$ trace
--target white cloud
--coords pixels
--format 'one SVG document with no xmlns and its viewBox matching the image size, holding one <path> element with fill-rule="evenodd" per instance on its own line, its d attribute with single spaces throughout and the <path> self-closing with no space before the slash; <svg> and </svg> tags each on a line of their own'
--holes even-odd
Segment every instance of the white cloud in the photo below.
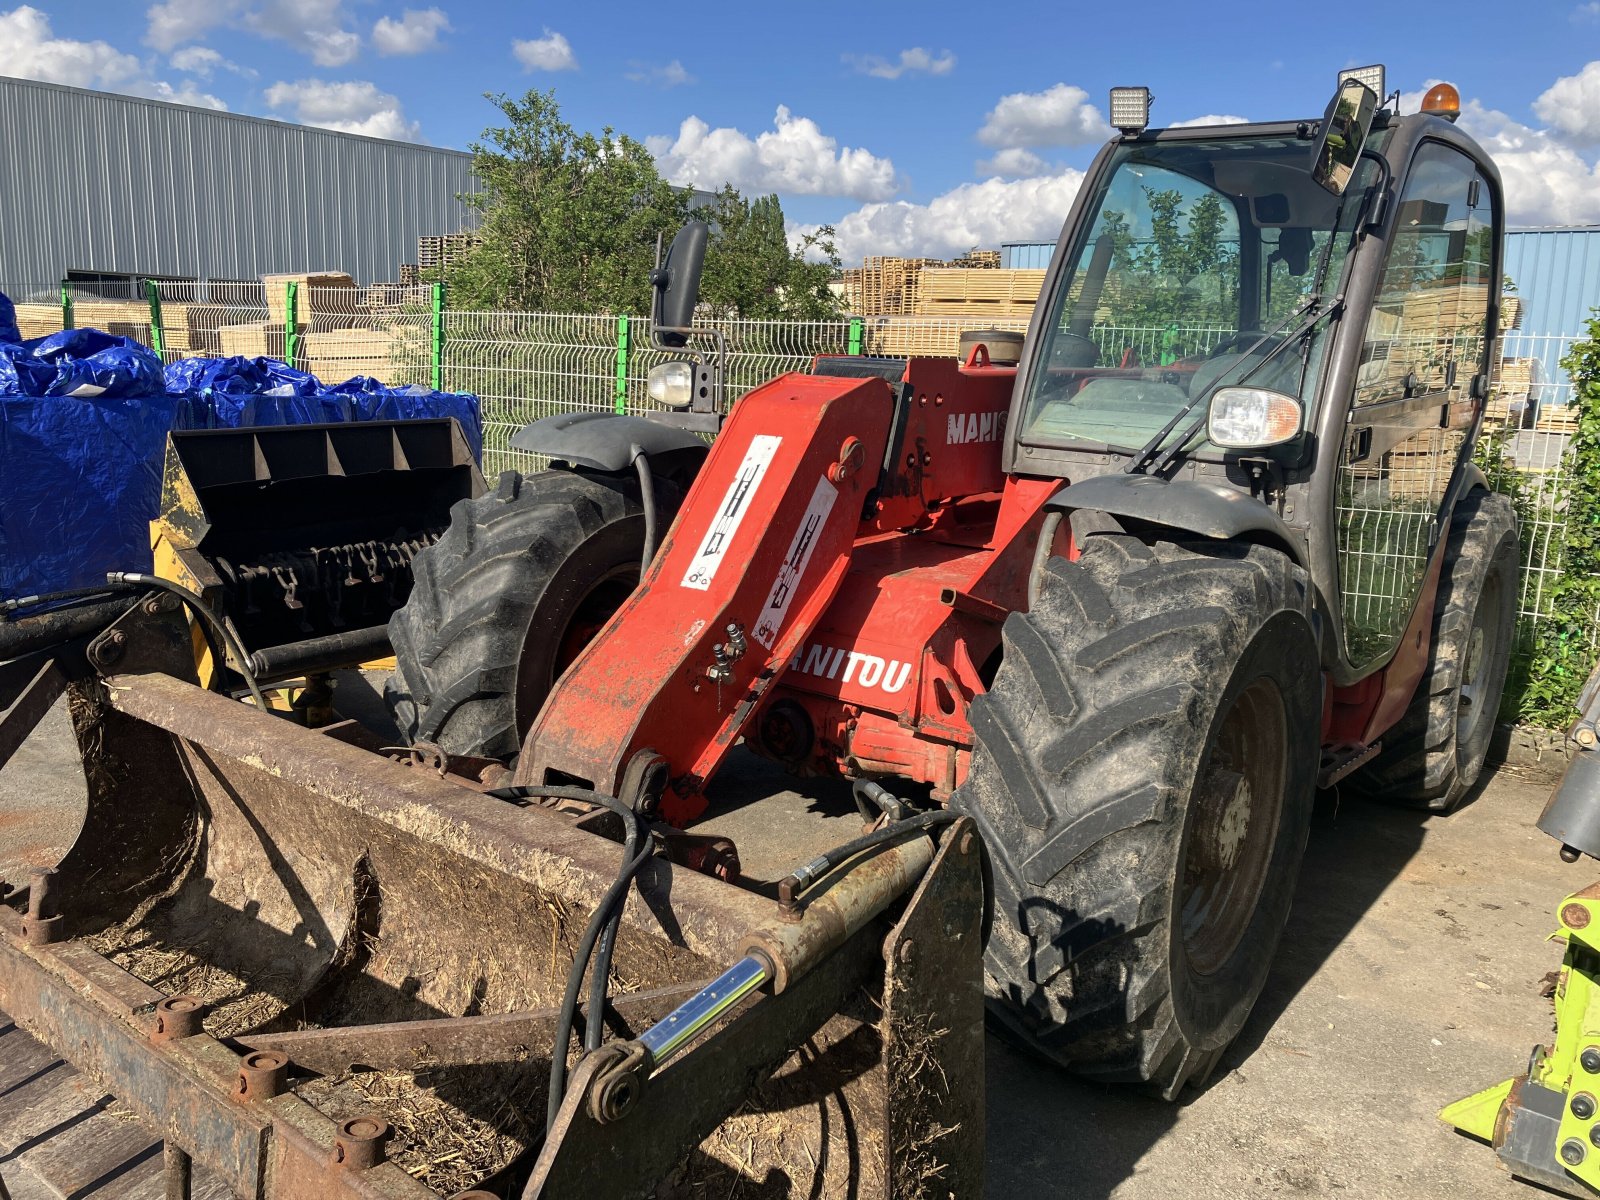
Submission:
<svg viewBox="0 0 1600 1200">
<path fill-rule="evenodd" d="M 528 40 L 517 40 L 513 42 L 513 54 L 527 71 L 541 70 L 550 71 L 577 70 L 578 64 L 567 37 L 546 27 L 541 38 Z"/>
<path fill-rule="evenodd" d="M 333 82 L 314 80 L 274 83 L 265 93 L 266 102 L 273 109 L 288 112 L 300 123 L 379 138 L 417 142 L 423 141 L 418 124 L 406 118 L 399 98 L 381 91 L 370 81 Z"/>
<path fill-rule="evenodd" d="M 246 78 L 254 78 L 258 72 L 250 68 L 244 67 L 227 59 L 214 49 L 202 46 L 188 46 L 175 51 L 168 60 L 174 70 L 193 75 L 203 80 L 209 80 L 217 70 L 224 70 Z"/>
<path fill-rule="evenodd" d="M 1591 0 L 1591 2 L 1580 4 L 1571 15 L 1571 19 L 1575 22 L 1585 22 L 1600 21 L 1600 0 Z"/>
<path fill-rule="evenodd" d="M 1082 88 L 1059 83 L 1044 91 L 1033 93 L 1015 93 L 1003 96 L 986 118 L 977 138 L 984 144 L 1003 147 L 1023 146 L 1034 147 L 1076 146 L 1091 144 L 1109 137 L 1110 129 L 1099 109 L 1088 103 L 1088 95 Z"/>
<path fill-rule="evenodd" d="M 753 139 L 735 128 L 713 128 L 695 115 L 683 120 L 675 140 L 662 136 L 645 139 L 664 175 L 674 184 L 715 190 L 730 182 L 744 192 L 845 196 L 860 200 L 885 200 L 898 189 L 893 162 L 860 148 L 839 148 L 836 139 L 824 135 L 812 119 L 794 116 L 787 107 L 779 105 L 772 128 Z"/>
<path fill-rule="evenodd" d="M 1561 77 L 1534 101 L 1533 109 L 1540 119 L 1577 141 L 1587 144 L 1600 143 L 1600 61 L 1590 61 L 1577 75 Z"/>
<path fill-rule="evenodd" d="M 372 30 L 372 44 L 381 56 L 403 56 L 420 54 L 438 48 L 439 35 L 450 30 L 451 26 L 445 13 L 436 6 L 421 10 L 406 9 L 398 20 L 387 16 L 379 18 Z"/>
<path fill-rule="evenodd" d="M 1584 157 L 1572 146 L 1548 130 L 1534 129 L 1497 110 L 1485 108 L 1477 99 L 1464 100 L 1459 125 L 1482 145 L 1498 166 L 1502 179 L 1508 225 L 1559 225 L 1600 223 L 1600 166 Z M 1439 80 L 1428 80 L 1422 89 L 1401 94 L 1401 112 L 1418 112 L 1424 92 Z"/>
<path fill-rule="evenodd" d="M 974 246 L 995 246 L 1004 241 L 1055 241 L 1085 175 L 1080 171 L 1066 167 L 1054 175 L 1011 181 L 996 179 L 959 186 L 924 205 L 900 202 L 867 204 L 834 223 L 835 242 L 844 263 L 858 263 L 868 254 L 947 257 L 963 253 Z M 818 229 L 813 225 L 791 229 L 791 244 L 797 246 L 801 237 Z"/>
<path fill-rule="evenodd" d="M 189 84 L 176 86 L 150 76 L 139 59 L 121 51 L 102 40 L 86 41 L 54 37 L 47 14 L 27 5 L 0 14 L 0 74 L 225 110 L 225 102 Z"/>
<path fill-rule="evenodd" d="M 1018 146 L 1000 149 L 992 158 L 976 163 L 976 172 L 981 175 L 1011 178 L 1023 178 L 1044 174 L 1049 168 L 1048 162 L 1032 151 Z"/>
<path fill-rule="evenodd" d="M 145 42 L 160 52 L 168 52 L 184 42 L 198 40 L 210 29 L 226 24 L 238 17 L 246 5 L 240 0 L 164 0 L 150 6 L 146 11 L 147 28 Z"/>
<path fill-rule="evenodd" d="M 666 88 L 695 83 L 695 79 L 683 66 L 680 60 L 675 59 L 663 66 L 655 66 L 635 61 L 629 63 L 630 70 L 625 77 L 631 81 L 644 84 L 653 84 Z"/>
<path fill-rule="evenodd" d="M 163 0 L 146 9 L 146 43 L 161 52 L 169 52 L 182 44 L 198 41 L 212 28 L 231 26 L 259 36 L 285 42 L 311 57 L 318 66 L 335 67 L 348 63 L 361 51 L 361 36 L 347 29 L 341 0 Z"/>
<path fill-rule="evenodd" d="M 1235 115 L 1225 115 L 1209 114 L 1204 116 L 1173 122 L 1167 127 L 1176 128 L 1249 123 L 1249 118 Z"/>
<path fill-rule="evenodd" d="M 875 55 L 864 56 L 849 54 L 843 56 L 845 61 L 853 64 L 858 72 L 879 78 L 894 80 L 908 74 L 922 74 L 941 76 L 950 73 L 956 64 L 956 56 L 947 49 L 936 56 L 923 47 L 914 47 L 900 51 L 897 61 L 890 61 Z"/>
</svg>

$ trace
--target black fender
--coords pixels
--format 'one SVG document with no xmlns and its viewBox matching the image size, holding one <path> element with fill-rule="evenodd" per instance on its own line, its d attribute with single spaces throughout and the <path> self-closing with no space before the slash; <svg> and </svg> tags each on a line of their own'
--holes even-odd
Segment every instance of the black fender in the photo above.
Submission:
<svg viewBox="0 0 1600 1200">
<path fill-rule="evenodd" d="M 1197 480 L 1168 480 L 1149 475 L 1121 473 L 1091 477 L 1063 488 L 1047 501 L 1044 509 L 1068 514 L 1081 511 L 1096 512 L 1218 540 L 1247 540 L 1275 546 L 1283 550 L 1297 565 L 1304 566 L 1304 542 L 1269 506 L 1243 492 Z"/>
<path fill-rule="evenodd" d="M 536 420 L 520 429 L 509 441 L 512 448 L 564 462 L 576 468 L 615 474 L 634 471 L 634 459 L 645 455 L 652 474 L 686 484 L 697 473 L 710 447 L 694 433 L 638 416 L 598 412 L 562 413 Z"/>
</svg>

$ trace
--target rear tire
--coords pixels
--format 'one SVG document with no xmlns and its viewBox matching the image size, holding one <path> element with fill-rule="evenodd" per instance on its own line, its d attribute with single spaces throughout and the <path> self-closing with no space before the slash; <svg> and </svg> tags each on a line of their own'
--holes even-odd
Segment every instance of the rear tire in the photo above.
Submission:
<svg viewBox="0 0 1600 1200">
<path fill-rule="evenodd" d="M 386 687 L 386 699 L 407 742 L 430 742 L 450 754 L 490 758 L 514 765 L 524 736 L 561 672 L 638 585 L 644 541 L 644 517 L 637 479 L 549 470 L 528 476 L 505 471 L 493 493 L 455 505 L 447 532 L 414 560 L 415 585 L 406 605 L 390 620 L 389 630 L 397 661 L 397 671 Z M 661 529 L 669 524 L 682 497 L 676 487 L 658 480 L 656 494 Z"/>
<path fill-rule="evenodd" d="M 1492 736 L 1508 670 L 1516 617 L 1519 550 L 1515 512 L 1507 496 L 1476 489 L 1464 496 L 1453 513 L 1433 624 L 1428 668 L 1406 713 L 1383 737 L 1384 749 L 1379 758 L 1352 778 L 1352 788 L 1375 799 L 1446 813 L 1456 808 L 1480 776 Z"/>
<path fill-rule="evenodd" d="M 1148 1082 L 1172 1099 L 1187 1082 L 1202 1084 L 1260 995 L 1289 910 L 1309 826 L 1318 756 L 1320 685 L 1306 574 L 1276 550 L 1236 544 L 1148 545 L 1120 534 L 1088 537 L 1079 562 L 1051 561 L 1034 610 L 1007 619 L 1003 660 L 992 689 L 973 705 L 974 752 L 971 771 L 951 806 L 976 818 L 986 841 L 992 901 L 985 973 L 991 1012 L 1013 1035 L 1050 1059 L 1101 1079 Z"/>
</svg>

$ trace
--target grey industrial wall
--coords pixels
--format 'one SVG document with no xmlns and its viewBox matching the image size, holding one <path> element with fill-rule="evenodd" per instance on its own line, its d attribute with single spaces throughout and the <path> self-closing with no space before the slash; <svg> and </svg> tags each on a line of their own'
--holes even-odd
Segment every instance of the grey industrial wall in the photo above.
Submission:
<svg viewBox="0 0 1600 1200">
<path fill-rule="evenodd" d="M 416 260 L 417 237 L 470 229 L 473 217 L 456 196 L 477 189 L 464 153 L 33 81 L 0 79 L 0 286 L 22 296 L 52 291 L 68 269 L 214 279 L 251 279 L 266 273 L 328 268 L 348 271 L 362 284 L 397 279 L 399 264 Z"/>
</svg>

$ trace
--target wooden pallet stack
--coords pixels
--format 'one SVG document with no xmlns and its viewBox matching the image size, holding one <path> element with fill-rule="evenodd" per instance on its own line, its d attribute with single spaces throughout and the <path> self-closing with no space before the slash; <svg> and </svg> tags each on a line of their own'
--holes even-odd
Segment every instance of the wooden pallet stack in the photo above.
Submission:
<svg viewBox="0 0 1600 1200">
<path fill-rule="evenodd" d="M 924 269 L 920 275 L 915 315 L 956 320 L 973 327 L 986 321 L 1025 321 L 1031 317 L 1042 287 L 1045 270 L 1032 268 L 975 270 L 964 268 Z"/>
<path fill-rule="evenodd" d="M 472 232 L 461 232 L 456 234 L 423 236 L 418 238 L 417 269 L 419 274 L 439 270 L 447 270 L 463 259 L 482 240 L 479 234 Z"/>
<path fill-rule="evenodd" d="M 952 260 L 949 265 L 955 268 L 978 269 L 1000 269 L 1002 260 L 1000 250 L 973 249 L 967 253 Z"/>
<path fill-rule="evenodd" d="M 909 316 L 915 312 L 921 274 L 925 268 L 944 266 L 941 259 L 872 256 L 865 259 L 862 267 L 848 270 L 843 273 L 845 308 L 851 313 L 862 316 Z"/>
</svg>

